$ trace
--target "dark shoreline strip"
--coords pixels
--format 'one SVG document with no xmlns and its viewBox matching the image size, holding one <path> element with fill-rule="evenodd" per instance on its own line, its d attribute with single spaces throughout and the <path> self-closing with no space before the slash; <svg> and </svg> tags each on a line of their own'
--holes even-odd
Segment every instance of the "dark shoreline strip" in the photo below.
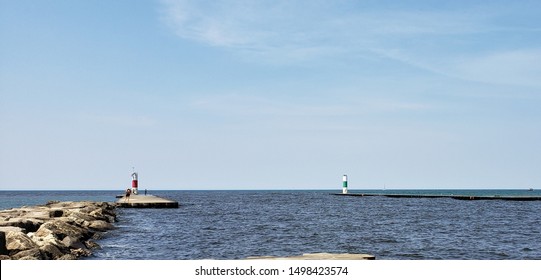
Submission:
<svg viewBox="0 0 541 280">
<path fill-rule="evenodd" d="M 499 195 L 491 196 L 477 196 L 455 195 L 434 195 L 412 194 L 381 194 L 359 193 L 352 193 L 344 194 L 340 193 L 336 193 L 332 195 L 347 196 L 362 196 L 360 197 L 369 196 L 381 196 L 393 198 L 450 198 L 460 200 L 500 200 L 523 201 L 536 201 L 541 200 L 541 196 L 497 196 Z"/>
</svg>

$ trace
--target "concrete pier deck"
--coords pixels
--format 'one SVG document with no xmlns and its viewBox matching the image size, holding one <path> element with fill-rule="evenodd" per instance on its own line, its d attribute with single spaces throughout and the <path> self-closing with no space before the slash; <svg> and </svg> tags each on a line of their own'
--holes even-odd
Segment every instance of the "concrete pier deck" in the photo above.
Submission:
<svg viewBox="0 0 541 280">
<path fill-rule="evenodd" d="M 122 197 L 116 201 L 118 207 L 129 208 L 179 208 L 179 202 L 163 198 L 152 195 L 136 195 L 132 194 L 127 201 L 125 197 Z"/>
<path fill-rule="evenodd" d="M 337 253 L 309 253 L 309 254 L 305 254 L 297 256 L 276 257 L 274 256 L 259 256 L 249 257 L 246 259 L 253 260 L 267 260 L 265 259 L 274 260 L 374 260 L 377 258 L 373 255 L 365 254 Z"/>
<path fill-rule="evenodd" d="M 333 195 L 350 196 L 362 196 L 360 197 L 369 196 L 382 196 L 394 198 L 449 198 L 461 200 L 503 200 L 526 201 L 530 201 L 541 200 L 541 196 L 502 196 L 498 195 L 488 196 L 479 196 L 457 195 L 438 195 L 416 194 L 384 194 L 362 193 L 349 193 L 345 194 L 341 193 L 336 193 Z"/>
</svg>

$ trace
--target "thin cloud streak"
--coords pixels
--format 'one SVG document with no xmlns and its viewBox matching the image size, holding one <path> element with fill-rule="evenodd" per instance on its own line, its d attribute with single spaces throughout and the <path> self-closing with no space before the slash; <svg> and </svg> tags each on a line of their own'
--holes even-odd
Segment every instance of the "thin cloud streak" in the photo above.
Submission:
<svg viewBox="0 0 541 280">
<path fill-rule="evenodd" d="M 345 60 L 358 59 L 369 56 L 383 57 L 425 71 L 457 79 L 499 84 L 514 84 L 539 87 L 538 76 L 527 73 L 539 73 L 539 68 L 528 62 L 528 58 L 537 59 L 537 49 L 527 53 L 516 47 L 510 50 L 479 49 L 475 57 L 455 49 L 451 43 L 477 45 L 475 36 L 489 33 L 540 32 L 538 27 L 501 26 L 496 23 L 499 16 L 506 15 L 502 7 L 486 8 L 473 8 L 446 12 L 433 10 L 419 11 L 413 9 L 405 10 L 377 10 L 337 11 L 341 16 L 327 12 L 338 7 L 331 3 L 311 1 L 299 5 L 290 1 L 275 1 L 270 4 L 257 1 L 215 1 L 210 3 L 182 0 L 163 0 L 163 19 L 179 37 L 218 47 L 225 48 L 257 63 L 276 64 L 293 64 L 325 57 Z M 510 63 L 512 69 L 496 71 L 498 63 Z"/>
<path fill-rule="evenodd" d="M 504 84 L 540 88 L 541 86 L 541 59 L 541 49 L 536 49 L 532 50 L 522 50 L 506 51 L 488 54 L 483 56 L 467 58 L 454 65 L 455 69 L 452 70 L 461 78 L 471 80 L 495 84 Z"/>
<path fill-rule="evenodd" d="M 204 42 L 211 45 L 241 48 L 247 47 L 251 48 L 258 47 L 265 48 L 276 44 L 289 46 L 306 44 L 311 45 L 316 41 L 331 44 L 350 43 L 363 39 L 369 42 L 389 36 L 410 36 L 464 34 L 487 32 L 483 16 L 452 12 L 416 11 L 361 11 L 354 13 L 342 11 L 342 16 L 338 18 L 334 15 L 330 18 L 327 9 L 334 9 L 333 5 L 310 1 L 301 6 L 290 4 L 290 1 L 275 1 L 273 5 L 266 5 L 253 1 L 215 1 L 210 5 L 192 1 L 180 0 L 163 0 L 164 19 L 180 37 Z"/>
</svg>

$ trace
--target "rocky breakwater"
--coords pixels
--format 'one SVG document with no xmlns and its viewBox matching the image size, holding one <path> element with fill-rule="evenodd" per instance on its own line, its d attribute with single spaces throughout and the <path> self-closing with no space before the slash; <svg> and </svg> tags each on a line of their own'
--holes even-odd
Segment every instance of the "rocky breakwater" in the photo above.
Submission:
<svg viewBox="0 0 541 280">
<path fill-rule="evenodd" d="M 58 259 L 63 260 L 77 259 L 91 255 L 93 250 L 100 247 L 94 240 L 100 239 L 104 232 L 113 228 L 113 224 L 116 220 L 115 203 L 99 202 L 63 202 L 51 201 L 45 205 L 17 208 L 0 211 L 0 260 L 34 260 L 39 259 L 54 260 Z"/>
</svg>

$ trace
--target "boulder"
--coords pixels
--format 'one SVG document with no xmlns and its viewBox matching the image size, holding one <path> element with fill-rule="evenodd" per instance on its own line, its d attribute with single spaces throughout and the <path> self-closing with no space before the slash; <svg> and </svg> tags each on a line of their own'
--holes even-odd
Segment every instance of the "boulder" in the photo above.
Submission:
<svg viewBox="0 0 541 280">
<path fill-rule="evenodd" d="M 59 201 L 50 201 L 45 205 L 49 207 L 47 208 L 54 209 L 75 208 L 80 206 L 80 202 L 76 202 L 64 201 L 63 202 Z"/>
<path fill-rule="evenodd" d="M 72 255 L 76 256 L 78 258 L 83 257 L 87 257 L 91 255 L 93 253 L 90 250 L 81 248 L 77 248 L 79 249 L 72 249 L 70 250 Z"/>
<path fill-rule="evenodd" d="M 78 258 L 78 257 L 70 253 L 68 254 L 66 254 L 57 259 L 58 260 L 77 260 Z"/>
<path fill-rule="evenodd" d="M 21 212 L 24 210 L 20 209 L 8 209 L 10 210 L 5 210 L 1 211 L 0 216 L 0 221 L 7 221 L 11 218 L 18 217 L 22 215 Z"/>
<path fill-rule="evenodd" d="M 37 211 L 36 210 L 34 211 L 26 211 L 22 213 L 21 214 L 19 217 L 23 217 L 28 219 L 31 218 L 32 218 L 40 220 L 48 220 L 51 218 L 50 215 L 49 211 L 45 210 L 41 210 Z"/>
<path fill-rule="evenodd" d="M 62 202 L 50 201 L 47 205 L 27 207 L 0 211 L 0 259 L 76 259 L 91 255 L 91 249 L 101 248 L 95 241 L 91 240 L 100 238 L 105 231 L 113 228 L 112 222 L 116 221 L 115 204 L 110 203 L 82 202 Z"/>
<path fill-rule="evenodd" d="M 32 249 L 21 251 L 14 254 L 11 257 L 16 260 L 37 260 L 44 259 L 44 257 L 41 252 L 38 248 L 32 248 Z"/>
<path fill-rule="evenodd" d="M 88 213 L 90 215 L 96 218 L 96 219 L 100 219 L 101 220 L 105 219 L 105 215 L 103 209 L 99 208 L 96 209 Z"/>
<path fill-rule="evenodd" d="M 1 231 L 0 232 L 0 255 L 8 255 L 9 252 L 8 251 L 6 247 L 6 236 L 5 232 Z"/>
<path fill-rule="evenodd" d="M 84 242 L 85 247 L 92 250 L 96 249 L 100 249 L 102 247 L 99 244 L 92 240 L 88 240 Z"/>
<path fill-rule="evenodd" d="M 64 214 L 64 210 L 62 209 L 51 209 L 49 212 L 49 216 L 52 218 L 58 217 L 62 217 Z"/>
<path fill-rule="evenodd" d="M 0 255 L 0 260 L 11 260 L 11 258 L 7 255 Z"/>
<path fill-rule="evenodd" d="M 24 234 L 23 229 L 18 227 L 8 226 L 2 226 L 4 227 L 0 227 L 0 255 L 7 255 L 9 254 L 9 250 L 7 248 L 7 244 L 8 242 L 7 237 L 7 233 L 10 232 L 17 232 L 23 234 Z"/>
<path fill-rule="evenodd" d="M 98 240 L 103 238 L 104 234 L 104 232 L 100 232 L 98 231 L 96 232 L 95 232 L 91 238 L 91 239 Z"/>
<path fill-rule="evenodd" d="M 13 231 L 11 231 L 6 233 L 6 248 L 11 254 L 11 252 L 15 252 L 29 250 L 35 248 L 37 248 L 37 245 L 25 234 L 21 232 Z"/>
<path fill-rule="evenodd" d="M 42 230 L 39 235 L 37 234 L 29 234 L 33 242 L 40 247 L 42 247 L 46 245 L 52 245 L 59 248 L 65 249 L 66 247 L 61 241 L 57 239 L 55 234 L 51 231 L 49 230 Z M 48 234 L 46 234 L 47 232 L 48 231 Z"/>
<path fill-rule="evenodd" d="M 64 216 L 69 218 L 85 220 L 90 222 L 91 221 L 96 220 L 97 219 L 93 216 L 79 211 L 75 211 L 69 210 L 71 211 L 66 211 Z"/>
<path fill-rule="evenodd" d="M 24 231 L 24 229 L 19 227 L 11 226 L 0 226 L 0 232 L 2 232 L 6 233 L 11 231 L 22 232 Z"/>
<path fill-rule="evenodd" d="M 65 221 L 68 223 L 79 226 L 80 227 L 87 228 L 90 224 L 90 222 L 96 220 L 93 216 L 77 211 L 76 211 L 69 210 L 64 212 L 64 216 L 59 219 Z"/>
<path fill-rule="evenodd" d="M 86 246 L 78 239 L 74 237 L 70 236 L 66 236 L 61 242 L 64 246 L 69 248 L 76 249 L 86 249 Z"/>
<path fill-rule="evenodd" d="M 100 209 L 97 205 L 93 204 L 94 205 L 87 205 L 84 207 L 80 207 L 79 210 L 80 212 L 88 214 L 98 209 Z"/>
<path fill-rule="evenodd" d="M 68 224 L 72 225 L 76 227 L 83 228 L 87 228 L 89 224 L 89 222 L 82 219 L 75 218 L 70 216 L 71 217 L 62 216 L 64 217 L 55 218 L 56 221 L 61 221 Z"/>
<path fill-rule="evenodd" d="M 114 228 L 113 225 L 105 221 L 101 220 L 94 220 L 96 221 L 91 221 L 88 227 L 91 229 L 99 231 L 106 231 Z"/>
<path fill-rule="evenodd" d="M 44 237 L 49 235 L 54 234 L 53 230 L 50 229 L 46 227 L 41 226 L 36 232 L 32 233 L 32 237 Z"/>
<path fill-rule="evenodd" d="M 69 250 L 62 250 L 56 246 L 51 244 L 47 244 L 41 247 L 40 248 L 40 249 L 43 255 L 45 255 L 47 260 L 48 259 L 55 260 L 61 258 L 64 254 L 69 253 Z"/>
<path fill-rule="evenodd" d="M 48 230 L 52 231 L 59 240 L 63 239 L 67 236 L 73 237 L 77 239 L 87 239 L 91 237 L 92 233 L 88 229 L 75 226 L 61 220 L 56 219 L 47 222 L 42 225 L 35 234 L 40 234 L 40 231 L 44 230 Z"/>
<path fill-rule="evenodd" d="M 7 221 L 0 222 L 1 226 L 11 226 L 18 227 L 24 229 L 25 232 L 35 232 L 44 222 L 45 221 L 33 218 L 28 218 L 24 216 L 22 217 L 15 217 L 11 218 Z"/>
</svg>

